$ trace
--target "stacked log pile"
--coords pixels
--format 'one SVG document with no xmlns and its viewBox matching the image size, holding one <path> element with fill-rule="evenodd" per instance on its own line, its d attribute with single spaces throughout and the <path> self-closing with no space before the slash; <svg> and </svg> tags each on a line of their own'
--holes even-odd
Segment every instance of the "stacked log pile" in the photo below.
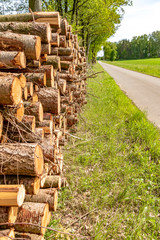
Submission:
<svg viewBox="0 0 160 240">
<path fill-rule="evenodd" d="M 66 184 L 63 174 L 63 147 L 67 139 L 67 133 L 71 127 L 73 127 L 77 121 L 77 114 L 81 111 L 82 107 L 86 102 L 86 66 L 85 49 L 78 46 L 78 36 L 72 33 L 72 28 L 65 19 L 61 18 L 58 12 L 40 12 L 32 14 L 29 13 L 25 14 L 0 16 L 0 230 L 0 239 L 10 239 L 15 237 L 29 239 L 44 239 L 45 228 L 49 223 L 51 215 L 51 211 L 56 211 L 58 199 L 58 190 Z"/>
</svg>

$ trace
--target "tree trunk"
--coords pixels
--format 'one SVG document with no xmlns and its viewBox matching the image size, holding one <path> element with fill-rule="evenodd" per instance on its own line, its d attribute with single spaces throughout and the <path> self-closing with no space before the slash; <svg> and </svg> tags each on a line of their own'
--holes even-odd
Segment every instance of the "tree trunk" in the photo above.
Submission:
<svg viewBox="0 0 160 240">
<path fill-rule="evenodd" d="M 51 28 L 49 23 L 32 23 L 10 22 L 0 22 L 0 32 L 10 31 L 14 33 L 24 34 L 31 35 L 35 35 L 41 37 L 41 41 L 45 43 L 49 43 L 51 40 Z"/>
<path fill-rule="evenodd" d="M 68 11 L 68 0 L 65 0 L 65 13 L 69 12 Z"/>
<path fill-rule="evenodd" d="M 51 42 L 50 42 L 52 46 L 57 47 L 59 47 L 60 43 L 60 38 L 58 33 L 52 33 Z"/>
<path fill-rule="evenodd" d="M 72 64 L 71 62 L 67 61 L 60 61 L 61 65 L 61 69 L 68 70 Z"/>
<path fill-rule="evenodd" d="M 23 185 L 0 185 L 0 206 L 8 206 L 19 207 L 23 204 L 25 196 L 25 189 Z"/>
<path fill-rule="evenodd" d="M 3 175 L 5 176 L 0 176 L 0 187 L 3 184 L 8 184 L 5 186 L 9 185 L 22 184 L 25 186 L 26 194 L 30 194 L 33 195 L 38 193 L 40 188 L 40 178 L 38 177 L 25 176 L 21 175 L 22 176 L 10 175 Z"/>
<path fill-rule="evenodd" d="M 55 90 L 54 88 L 42 88 L 38 94 L 38 97 L 40 101 L 42 104 L 44 112 L 48 112 L 53 114 L 58 115 L 60 114 L 60 95 L 59 90 Z"/>
<path fill-rule="evenodd" d="M 16 224 L 15 226 L 15 230 L 21 232 L 27 232 L 31 233 L 44 235 L 44 234 L 46 230 L 45 228 L 38 227 L 41 226 L 46 227 L 48 223 L 49 208 L 48 204 L 44 203 L 36 203 L 30 202 L 26 202 L 18 209 L 18 213 L 16 223 L 22 222 L 27 223 L 33 223 L 39 225 L 37 226 L 30 225 L 24 224 Z"/>
<path fill-rule="evenodd" d="M 0 51 L 0 68 L 8 68 L 6 69 L 15 68 L 25 68 L 26 66 L 26 58 L 23 52 L 19 52 L 13 51 L 10 52 L 6 51 Z"/>
<path fill-rule="evenodd" d="M 7 223 L 5 222 L 14 223 L 16 221 L 17 215 L 18 207 L 0 207 L 0 223 Z M 5 225 L 4 228 L 6 228 Z M 2 227 L 3 229 L 3 226 Z"/>
<path fill-rule="evenodd" d="M 57 189 L 53 188 L 49 188 L 51 189 L 40 189 L 37 195 L 25 195 L 25 202 L 29 202 L 44 203 L 48 203 L 49 205 L 49 210 L 52 211 L 56 211 L 57 207 L 58 198 L 58 194 Z"/>
<path fill-rule="evenodd" d="M 61 176 L 51 175 L 52 176 L 47 176 L 47 179 L 46 177 L 45 182 L 43 188 L 56 188 L 60 189 L 61 187 Z"/>
<path fill-rule="evenodd" d="M 29 0 L 29 9 L 30 7 L 32 11 L 35 12 L 41 12 L 42 10 L 42 0 Z"/>
<path fill-rule="evenodd" d="M 71 48 L 64 48 L 60 47 L 59 49 L 58 47 L 58 56 L 69 56 L 73 54 L 73 49 Z"/>
<path fill-rule="evenodd" d="M 3 127 L 3 117 L 0 111 L 0 139 L 1 139 Z"/>
<path fill-rule="evenodd" d="M 70 56 L 60 56 L 60 61 L 64 62 L 67 61 L 65 62 L 69 61 L 67 62 L 73 62 L 74 60 L 74 56 L 72 55 Z M 64 68 L 62 67 L 61 65 L 62 69 Z"/>
<path fill-rule="evenodd" d="M 1 77 L 0 80 L 0 105 L 18 105 L 21 101 L 22 95 L 22 91 L 19 80 L 18 78 L 10 75 L 6 77 Z"/>
<path fill-rule="evenodd" d="M 36 84 L 40 86 L 46 86 L 46 74 L 45 72 L 41 73 L 37 73 L 33 72 L 34 73 L 24 73 L 24 75 L 26 78 L 27 82 L 33 82 L 33 84 Z"/>
<path fill-rule="evenodd" d="M 41 54 L 51 54 L 51 44 L 49 43 L 45 44 L 47 43 L 42 43 L 41 48 Z"/>
<path fill-rule="evenodd" d="M 67 47 L 66 36 L 61 35 L 59 36 L 60 40 L 59 46 L 65 48 Z"/>
<path fill-rule="evenodd" d="M 34 12 L 34 18 L 36 22 L 50 23 L 52 25 L 50 26 L 55 26 L 59 28 L 60 28 L 60 16 L 59 12 Z M 26 13 L 22 14 L 18 14 L 6 15 L 1 15 L 0 18 L 0 22 L 28 22 L 33 21 L 33 15 L 30 13 Z"/>
<path fill-rule="evenodd" d="M 8 144 L 0 145 L 0 175 L 5 175 L 3 174 L 10 175 L 15 175 L 16 173 L 21 175 L 38 176 L 42 174 L 43 170 L 44 163 L 43 158 L 43 153 L 41 147 L 37 144 L 27 144 L 19 143 L 15 144 L 11 143 L 12 144 Z"/>
<path fill-rule="evenodd" d="M 0 39 L 1 39 L 5 41 L 7 40 L 8 42 L 7 47 L 5 47 L 5 43 L 1 49 L 2 50 L 8 50 L 9 45 L 10 46 L 13 47 L 15 43 L 14 42 L 16 41 L 18 41 L 23 46 L 21 51 L 24 50 L 24 52 L 28 60 L 29 59 L 37 60 L 40 58 L 41 50 L 41 39 L 39 36 L 31 35 L 20 34 L 9 32 L 0 32 Z M 13 42 L 11 41 L 15 41 Z M 16 47 L 17 49 L 17 46 Z"/>
<path fill-rule="evenodd" d="M 59 57 L 50 55 L 51 56 L 47 56 L 46 66 L 47 65 L 53 65 L 53 66 L 55 69 L 59 69 L 60 71 L 61 67 L 60 62 L 60 58 Z"/>
<path fill-rule="evenodd" d="M 65 35 L 66 37 L 67 33 L 68 24 L 66 19 L 61 19 L 61 26 L 60 24 L 61 30 L 60 35 Z"/>
</svg>

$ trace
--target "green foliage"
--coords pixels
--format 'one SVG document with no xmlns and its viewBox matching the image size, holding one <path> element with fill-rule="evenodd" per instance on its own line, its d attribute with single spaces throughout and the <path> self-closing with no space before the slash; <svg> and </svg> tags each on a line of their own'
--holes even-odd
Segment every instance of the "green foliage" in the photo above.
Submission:
<svg viewBox="0 0 160 240">
<path fill-rule="evenodd" d="M 135 60 L 125 60 L 117 61 L 110 63 L 112 62 L 108 62 L 106 63 L 112 64 L 117 66 L 122 67 L 139 72 L 150 75 L 160 78 L 160 58 L 149 58 L 151 59 L 147 59 L 139 60 L 141 59 Z"/>
<path fill-rule="evenodd" d="M 116 59 L 117 53 L 117 48 L 116 43 L 108 42 L 106 42 L 103 48 L 104 54 L 104 59 L 107 60 L 114 61 Z"/>
<path fill-rule="evenodd" d="M 80 115 L 77 136 L 83 140 L 72 138 L 66 149 L 65 160 L 66 176 L 70 187 L 60 192 L 59 206 L 59 210 L 54 216 L 55 219 L 60 219 L 64 228 L 75 234 L 79 234 L 91 237 L 91 239 L 99 240 L 114 239 L 119 240 L 123 239 L 134 240 L 152 239 L 159 240 L 159 235 L 160 223 L 159 219 L 160 193 L 160 151 L 159 132 L 146 118 L 145 114 L 135 107 L 132 103 L 116 84 L 114 80 L 106 73 L 100 73 L 96 79 L 89 79 L 88 84 L 88 103 L 85 107 L 83 114 Z M 94 72 L 99 72 L 103 70 L 98 64 L 94 66 Z M 77 220 L 77 223 L 71 224 Z"/>
<path fill-rule="evenodd" d="M 140 59 L 147 58 L 152 57 L 150 58 L 156 57 L 160 57 L 160 31 L 156 31 L 151 34 L 147 35 L 146 34 L 141 36 L 133 37 L 131 41 L 125 39 L 118 42 L 117 45 L 117 50 L 118 54 L 117 59 Z"/>
</svg>

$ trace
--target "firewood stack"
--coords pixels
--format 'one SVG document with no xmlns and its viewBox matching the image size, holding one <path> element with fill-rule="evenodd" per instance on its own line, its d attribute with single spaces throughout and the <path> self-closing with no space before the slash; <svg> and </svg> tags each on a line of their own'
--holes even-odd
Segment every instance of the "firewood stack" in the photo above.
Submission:
<svg viewBox="0 0 160 240">
<path fill-rule="evenodd" d="M 68 23 L 66 19 L 61 19 L 59 12 L 38 12 L 33 14 L 29 13 L 16 15 L 10 15 L 0 16 L 0 230 L 0 239 L 9 239 L 15 237 L 29 239 L 44 239 L 45 228 L 50 221 L 51 215 L 51 211 L 56 211 L 58 199 L 58 190 L 67 184 L 63 175 L 63 147 L 67 139 L 67 133 L 71 127 L 73 127 L 77 121 L 77 115 L 81 110 L 83 105 L 86 104 L 86 66 L 85 49 L 78 46 L 78 36 L 72 33 L 72 28 Z"/>
</svg>

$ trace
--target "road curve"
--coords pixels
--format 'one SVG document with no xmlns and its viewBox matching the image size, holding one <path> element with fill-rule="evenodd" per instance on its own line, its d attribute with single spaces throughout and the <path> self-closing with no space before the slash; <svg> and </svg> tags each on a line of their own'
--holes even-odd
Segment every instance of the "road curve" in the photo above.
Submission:
<svg viewBox="0 0 160 240">
<path fill-rule="evenodd" d="M 115 66 L 109 64 L 103 63 L 99 61 L 99 62 L 104 69 L 115 81 L 119 86 L 126 94 L 135 104 L 138 108 L 147 113 L 147 116 L 150 121 L 160 128 L 160 78 L 158 78 L 147 75 Z"/>
</svg>

